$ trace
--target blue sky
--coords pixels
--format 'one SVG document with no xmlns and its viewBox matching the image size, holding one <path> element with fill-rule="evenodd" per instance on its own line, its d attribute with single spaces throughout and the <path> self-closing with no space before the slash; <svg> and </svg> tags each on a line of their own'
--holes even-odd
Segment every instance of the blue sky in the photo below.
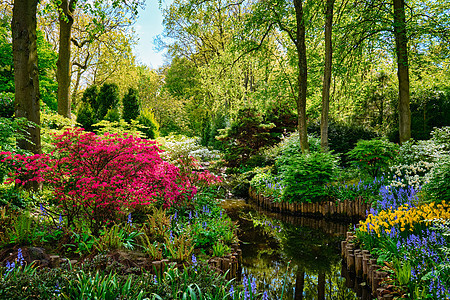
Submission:
<svg viewBox="0 0 450 300">
<path fill-rule="evenodd" d="M 138 61 L 152 68 L 156 69 L 164 64 L 164 53 L 155 51 L 155 47 L 154 40 L 157 35 L 161 34 L 163 30 L 162 21 L 162 15 L 159 6 L 158 0 L 146 0 L 145 9 L 139 11 L 138 19 L 134 27 L 139 38 L 138 44 L 135 48 L 135 53 L 137 57 Z M 171 3 L 174 0 L 162 0 L 162 6 L 164 7 Z"/>
</svg>

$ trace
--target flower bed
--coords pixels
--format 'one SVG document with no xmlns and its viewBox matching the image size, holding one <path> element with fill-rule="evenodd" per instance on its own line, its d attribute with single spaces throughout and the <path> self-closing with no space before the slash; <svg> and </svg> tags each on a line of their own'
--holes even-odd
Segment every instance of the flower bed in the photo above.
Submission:
<svg viewBox="0 0 450 300">
<path fill-rule="evenodd" d="M 378 258 L 377 262 L 388 274 L 388 278 L 384 282 L 384 286 L 390 286 L 390 293 L 396 296 L 414 299 L 450 299 L 450 252 L 448 248 L 450 225 L 450 206 L 447 202 L 418 204 L 415 190 L 410 187 L 409 192 L 403 189 L 392 191 L 382 190 L 383 200 L 379 204 L 379 209 L 373 209 L 364 221 L 360 221 L 360 225 L 355 231 L 355 244 L 363 249 L 367 249 Z"/>
</svg>

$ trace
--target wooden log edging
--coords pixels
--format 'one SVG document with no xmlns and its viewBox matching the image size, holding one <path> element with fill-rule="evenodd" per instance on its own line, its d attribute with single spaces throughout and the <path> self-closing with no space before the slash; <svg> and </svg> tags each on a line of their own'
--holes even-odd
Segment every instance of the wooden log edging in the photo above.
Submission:
<svg viewBox="0 0 450 300">
<path fill-rule="evenodd" d="M 372 296 L 378 299 L 392 299 L 392 295 L 390 291 L 382 286 L 383 282 L 388 280 L 388 273 L 383 271 L 381 266 L 377 264 L 377 260 L 366 250 L 356 249 L 356 245 L 352 242 L 355 237 L 353 232 L 348 231 L 345 240 L 341 242 L 341 255 L 343 259 L 343 273 L 347 274 L 349 278 L 354 277 L 356 282 L 366 282 L 366 286 L 371 289 Z"/>
<path fill-rule="evenodd" d="M 222 257 L 218 257 L 210 258 L 207 262 L 210 268 L 222 274 L 227 274 L 225 279 L 229 280 L 239 277 L 239 269 L 242 264 L 242 251 L 239 247 L 239 243 L 233 243 L 230 248 L 231 249 L 230 253 Z M 191 264 L 187 262 L 179 263 L 167 259 L 163 259 L 159 261 L 153 261 L 151 271 L 154 275 L 162 276 L 167 269 L 167 267 L 173 267 L 182 268 L 186 263 Z"/>
<path fill-rule="evenodd" d="M 222 274 L 228 272 L 225 279 L 230 280 L 234 278 L 238 278 L 239 273 L 239 269 L 242 263 L 242 251 L 237 243 L 231 245 L 231 253 L 222 257 L 215 257 L 208 260 L 208 264 L 212 269 L 216 270 Z"/>
<path fill-rule="evenodd" d="M 222 274 L 224 274 L 228 271 L 226 278 L 228 280 L 239 277 L 239 271 L 242 264 L 242 251 L 239 247 L 239 243 L 233 243 L 230 248 L 231 249 L 230 253 L 222 257 L 218 257 L 210 258 L 207 262 L 209 267 L 214 270 Z M 182 270 L 186 265 L 190 265 L 191 263 L 186 261 L 182 262 L 171 261 L 167 259 L 161 259 L 163 260 L 152 261 L 148 270 L 154 275 L 163 276 L 168 267 L 175 267 Z"/>
<path fill-rule="evenodd" d="M 338 202 L 334 201 L 324 201 L 320 203 L 317 202 L 313 203 L 298 203 L 276 202 L 270 197 L 266 197 L 258 193 L 251 186 L 249 189 L 249 196 L 251 200 L 264 209 L 284 213 L 305 216 L 314 216 L 334 218 L 340 218 L 345 217 L 355 219 L 364 219 L 366 216 L 366 211 L 370 210 L 370 204 L 365 202 L 361 196 L 351 201 L 347 199 Z"/>
<path fill-rule="evenodd" d="M 242 265 L 242 251 L 239 247 L 239 243 L 233 243 L 230 247 L 230 253 L 222 257 L 218 257 L 210 258 L 207 262 L 210 268 L 224 275 L 228 271 L 226 279 L 230 280 L 234 278 L 239 279 L 240 273 L 240 269 Z M 142 258 L 137 262 L 132 264 L 132 267 L 139 267 L 146 270 L 152 274 L 161 277 L 165 274 L 164 273 L 169 267 L 174 268 L 183 269 L 185 266 L 193 264 L 188 261 L 172 261 L 168 259 L 154 260 L 148 258 Z M 52 268 L 56 268 L 61 267 L 62 264 L 69 263 L 69 260 L 58 255 L 50 255 L 48 266 Z M 73 265 L 86 262 L 87 261 L 70 260 L 70 264 Z M 37 265 L 41 265 L 40 261 L 36 261 Z"/>
</svg>

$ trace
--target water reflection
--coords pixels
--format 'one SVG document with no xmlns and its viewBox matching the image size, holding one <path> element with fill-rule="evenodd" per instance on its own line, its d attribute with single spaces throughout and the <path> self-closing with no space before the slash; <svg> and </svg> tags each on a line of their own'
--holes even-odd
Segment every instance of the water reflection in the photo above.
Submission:
<svg viewBox="0 0 450 300">
<path fill-rule="evenodd" d="M 237 220 L 240 230 L 241 248 L 243 252 L 242 272 L 251 280 L 255 279 L 259 291 L 268 291 L 272 299 L 342 299 L 358 299 L 355 293 L 346 285 L 346 280 L 341 277 L 341 264 L 339 244 L 349 226 L 345 224 L 328 223 L 323 220 L 318 220 L 295 217 L 282 216 L 259 210 L 258 208 L 248 204 L 243 200 L 227 200 L 222 204 L 232 219 Z"/>
</svg>

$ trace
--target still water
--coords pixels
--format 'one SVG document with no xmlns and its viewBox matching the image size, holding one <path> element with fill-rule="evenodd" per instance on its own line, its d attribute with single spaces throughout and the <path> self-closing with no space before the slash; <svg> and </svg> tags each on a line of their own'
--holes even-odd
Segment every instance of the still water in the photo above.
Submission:
<svg viewBox="0 0 450 300">
<path fill-rule="evenodd" d="M 353 290 L 347 287 L 350 283 L 341 277 L 341 262 L 339 246 L 341 240 L 345 239 L 345 233 L 352 224 L 342 224 L 307 218 L 280 215 L 261 210 L 260 208 L 242 199 L 230 199 L 224 201 L 222 205 L 233 220 L 238 223 L 240 243 L 243 254 L 242 269 L 242 276 L 256 282 L 259 291 L 267 291 L 272 299 L 340 299 L 344 300 L 359 299 Z"/>
</svg>

